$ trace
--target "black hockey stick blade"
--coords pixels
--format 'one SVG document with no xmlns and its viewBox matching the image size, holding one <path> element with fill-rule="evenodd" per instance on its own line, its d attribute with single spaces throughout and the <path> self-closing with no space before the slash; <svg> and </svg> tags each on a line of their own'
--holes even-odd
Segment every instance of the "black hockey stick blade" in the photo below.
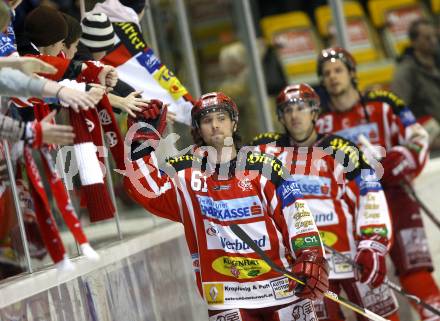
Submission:
<svg viewBox="0 0 440 321">
<path fill-rule="evenodd" d="M 422 306 L 433 313 L 440 316 L 440 310 L 433 306 L 427 303 L 415 295 L 411 294 L 407 292 L 400 286 L 385 278 L 384 282 L 387 286 L 396 292 L 409 299 Z M 337 256 L 341 258 L 354 267 L 358 265 L 351 259 L 351 258 L 336 250 L 330 246 L 324 245 L 325 249 Z"/>
<path fill-rule="evenodd" d="M 293 280 L 302 285 L 304 285 L 303 281 L 292 273 L 280 267 L 273 262 L 266 254 L 249 236 L 242 228 L 235 224 L 228 225 L 235 234 L 253 250 L 271 267 L 276 271 L 281 274 L 288 278 Z M 390 321 L 373 312 L 358 305 L 347 300 L 347 299 L 340 297 L 335 293 L 327 290 L 324 294 L 325 297 L 346 307 L 351 310 L 368 318 L 374 321 Z"/>
</svg>

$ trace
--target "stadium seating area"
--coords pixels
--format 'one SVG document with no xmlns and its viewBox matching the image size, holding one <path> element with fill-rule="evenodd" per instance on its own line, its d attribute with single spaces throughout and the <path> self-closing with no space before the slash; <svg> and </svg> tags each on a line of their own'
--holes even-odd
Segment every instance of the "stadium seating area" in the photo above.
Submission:
<svg viewBox="0 0 440 321">
<path fill-rule="evenodd" d="M 407 32 L 409 24 L 415 19 L 423 16 L 437 19 L 440 12 L 440 0 L 423 1 L 413 0 L 369 0 L 367 4 L 368 12 L 365 12 L 359 1 L 344 1 L 344 12 L 346 19 L 349 49 L 354 55 L 358 63 L 360 89 L 362 90 L 376 86 L 387 87 L 392 79 L 394 68 L 394 61 L 402 52 L 409 42 Z M 274 45 L 285 72 L 290 82 L 304 81 L 315 84 L 318 80 L 315 71 L 317 55 L 321 49 L 333 45 L 335 37 L 335 27 L 333 26 L 331 10 L 329 5 L 317 7 L 314 13 L 316 24 L 303 12 L 297 11 L 264 17 L 260 22 L 264 37 L 270 43 Z"/>
</svg>

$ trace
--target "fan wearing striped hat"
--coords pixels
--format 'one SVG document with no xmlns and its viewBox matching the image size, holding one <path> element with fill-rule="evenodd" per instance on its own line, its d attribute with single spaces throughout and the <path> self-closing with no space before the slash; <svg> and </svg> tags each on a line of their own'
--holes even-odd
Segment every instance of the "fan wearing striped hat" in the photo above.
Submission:
<svg viewBox="0 0 440 321">
<path fill-rule="evenodd" d="M 113 27 L 111 23 L 106 14 L 102 13 L 87 13 L 81 23 L 82 31 L 82 35 L 80 41 L 84 46 L 88 48 L 93 57 L 93 59 L 98 61 L 106 55 L 107 51 L 114 47 L 115 39 L 115 35 Z"/>
</svg>

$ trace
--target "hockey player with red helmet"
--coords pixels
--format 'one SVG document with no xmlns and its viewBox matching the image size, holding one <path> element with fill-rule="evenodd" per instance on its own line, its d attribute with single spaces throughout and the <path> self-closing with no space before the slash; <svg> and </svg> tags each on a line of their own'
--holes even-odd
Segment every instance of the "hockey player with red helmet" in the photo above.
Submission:
<svg viewBox="0 0 440 321">
<path fill-rule="evenodd" d="M 131 161 L 127 161 L 125 172 L 125 185 L 133 199 L 154 214 L 183 224 L 188 247 L 192 258 L 198 289 L 208 306 L 210 320 L 279 320 L 292 320 L 293 315 L 300 316 L 305 320 L 317 320 L 311 299 L 319 298 L 328 289 L 328 272 L 320 237 L 312 216 L 300 192 L 278 159 L 267 155 L 248 150 L 237 152 L 238 109 L 235 103 L 223 93 L 215 92 L 203 95 L 192 108 L 192 127 L 196 148 L 188 154 L 170 158 L 160 171 L 156 164 L 154 150 L 165 126 L 166 108 L 158 101 L 152 101 L 138 117 L 129 119 L 130 128 L 127 137 L 133 137 L 132 144 Z M 277 273 L 246 244 L 231 231 L 230 224 L 238 224 L 264 251 L 277 264 L 304 278 L 306 284 L 293 292 L 286 277 Z"/>
<path fill-rule="evenodd" d="M 418 203 L 413 200 L 405 189 L 405 185 L 410 183 L 421 171 L 425 165 L 428 153 L 428 135 L 421 125 L 417 123 L 409 108 L 393 93 L 381 90 L 368 92 L 364 95 L 358 91 L 356 81 L 356 62 L 349 52 L 341 48 L 327 48 L 319 55 L 317 63 L 318 73 L 324 93 L 327 110 L 322 114 L 317 122 L 317 128 L 320 133 L 336 133 L 366 147 L 381 148 L 387 153 L 380 155 L 383 172 L 382 181 L 392 217 L 394 236 L 394 244 L 390 253 L 401 283 L 405 290 L 416 295 L 430 304 L 440 305 L 440 295 L 439 290 L 431 274 L 433 267 Z M 419 306 L 415 306 L 422 320 L 440 320 L 440 318 L 423 309 Z"/>
<path fill-rule="evenodd" d="M 364 268 L 356 270 L 338 257 L 328 254 L 327 259 L 330 265 L 330 290 L 338 294 L 343 288 L 350 300 L 392 320 L 398 320 L 396 299 L 390 290 L 384 291 L 381 286 L 386 274 L 385 258 L 391 243 L 391 223 L 385 196 L 379 182 L 363 153 L 350 141 L 332 134 L 318 134 L 315 127 L 320 111 L 320 99 L 316 92 L 306 83 L 286 86 L 279 94 L 276 101 L 278 118 L 286 130 L 285 134 L 268 133 L 257 136 L 252 145 L 257 145 L 259 150 L 278 157 L 290 171 L 298 185 L 312 212 L 324 243 L 351 258 Z M 326 298 L 314 302 L 317 313 L 320 320 L 344 320 L 343 315 L 338 305 Z M 379 301 L 375 294 L 380 288 L 383 293 Z M 358 316 L 358 320 L 366 320 L 363 316 Z"/>
</svg>

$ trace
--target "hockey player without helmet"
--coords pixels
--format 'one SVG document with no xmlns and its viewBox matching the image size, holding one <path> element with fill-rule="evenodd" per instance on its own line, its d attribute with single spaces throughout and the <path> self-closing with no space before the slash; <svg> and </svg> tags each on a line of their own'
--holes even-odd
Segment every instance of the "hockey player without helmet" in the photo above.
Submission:
<svg viewBox="0 0 440 321">
<path fill-rule="evenodd" d="M 280 117 L 285 107 L 290 104 L 299 104 L 305 107 L 309 108 L 313 111 L 319 112 L 320 108 L 320 99 L 318 95 L 312 87 L 304 83 L 300 83 L 302 84 L 288 85 L 282 90 L 277 97 L 276 101 L 277 111 Z"/>
<path fill-rule="evenodd" d="M 200 119 L 207 114 L 211 112 L 216 112 L 226 110 L 230 116 L 232 121 L 238 122 L 239 112 L 237 106 L 233 100 L 222 92 L 212 92 L 202 95 L 196 102 L 193 107 L 191 111 L 192 124 L 193 128 L 198 128 Z"/>
<path fill-rule="evenodd" d="M 331 47 L 326 49 L 322 50 L 317 60 L 317 72 L 319 77 L 323 76 L 322 75 L 322 71 L 323 65 L 326 61 L 332 60 L 330 61 L 334 61 L 337 59 L 341 60 L 347 67 L 349 71 L 356 72 L 356 62 L 354 58 L 348 51 L 343 48 L 339 47 Z"/>
</svg>

